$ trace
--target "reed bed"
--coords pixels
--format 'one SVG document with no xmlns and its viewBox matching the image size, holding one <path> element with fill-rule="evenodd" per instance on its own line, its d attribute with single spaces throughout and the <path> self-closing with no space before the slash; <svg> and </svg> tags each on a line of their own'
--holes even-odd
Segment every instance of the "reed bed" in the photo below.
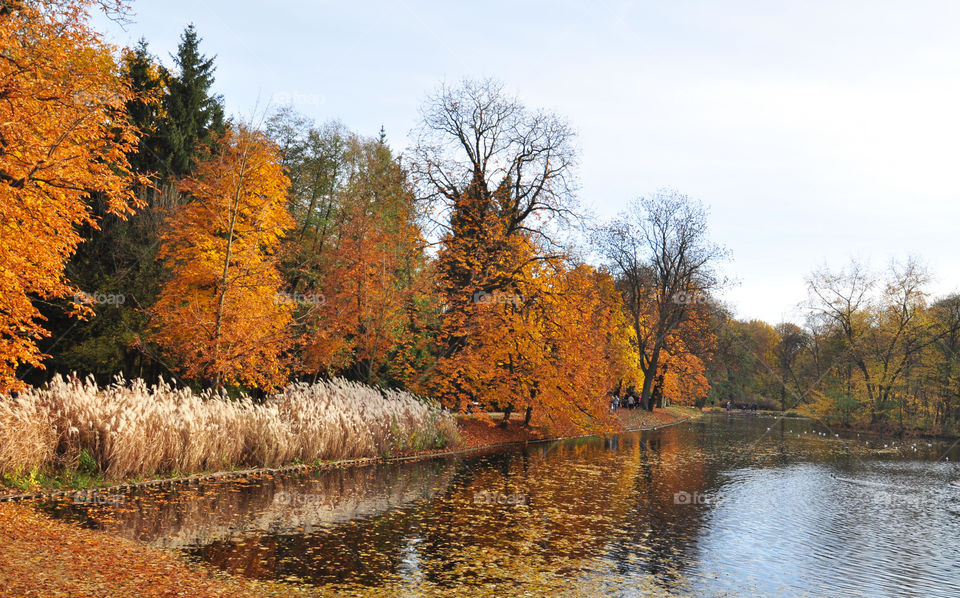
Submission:
<svg viewBox="0 0 960 598">
<path fill-rule="evenodd" d="M 259 404 L 247 397 L 234 400 L 175 387 L 163 381 L 152 387 L 139 380 L 127 382 L 120 379 L 102 388 L 92 379 L 69 381 L 59 376 L 43 387 L 31 389 L 14 398 L 0 395 L 0 474 L 23 476 L 26 471 L 76 469 L 82 458 L 95 460 L 98 471 L 111 480 L 153 474 L 188 473 L 228 469 L 234 466 L 274 467 L 290 463 L 382 456 L 410 449 L 440 448 L 455 443 L 457 428 L 453 416 L 438 407 L 407 392 L 375 388 L 339 379 L 311 384 L 295 383 Z"/>
</svg>

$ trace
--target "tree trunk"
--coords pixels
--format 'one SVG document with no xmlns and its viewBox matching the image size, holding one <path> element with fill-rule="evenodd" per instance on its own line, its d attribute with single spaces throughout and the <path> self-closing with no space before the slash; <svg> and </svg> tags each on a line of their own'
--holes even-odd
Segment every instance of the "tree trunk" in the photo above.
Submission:
<svg viewBox="0 0 960 598">
<path fill-rule="evenodd" d="M 653 385 L 658 366 L 660 348 L 659 344 L 655 344 L 652 353 L 649 367 L 644 372 L 644 378 L 641 396 L 641 405 L 646 407 L 648 410 L 653 411 L 653 406 L 651 400 Z"/>
<path fill-rule="evenodd" d="M 662 372 L 656 376 L 655 383 L 651 396 L 650 412 L 654 407 L 659 408 L 663 408 L 663 382 L 664 374 Z"/>
</svg>

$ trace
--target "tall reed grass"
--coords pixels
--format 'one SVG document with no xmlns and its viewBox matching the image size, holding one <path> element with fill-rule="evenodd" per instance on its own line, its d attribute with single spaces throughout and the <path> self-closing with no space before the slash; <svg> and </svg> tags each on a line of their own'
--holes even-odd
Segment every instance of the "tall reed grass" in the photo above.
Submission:
<svg viewBox="0 0 960 598">
<path fill-rule="evenodd" d="M 31 389 L 15 398 L 0 395 L 0 474 L 22 475 L 35 469 L 76 469 L 82 451 L 94 458 L 101 472 L 109 479 L 176 472 L 185 473 L 227 469 L 234 466 L 272 467 L 295 462 L 381 456 L 408 449 L 440 448 L 455 443 L 457 428 L 453 416 L 434 405 L 403 391 L 377 389 L 339 379 L 327 382 L 293 384 L 259 404 L 246 397 L 236 400 L 220 398 L 209 392 L 198 395 L 188 389 L 176 388 L 163 381 L 149 388 L 142 380 L 118 381 L 101 389 L 93 379 L 69 381 L 59 376 L 43 387 Z"/>
</svg>

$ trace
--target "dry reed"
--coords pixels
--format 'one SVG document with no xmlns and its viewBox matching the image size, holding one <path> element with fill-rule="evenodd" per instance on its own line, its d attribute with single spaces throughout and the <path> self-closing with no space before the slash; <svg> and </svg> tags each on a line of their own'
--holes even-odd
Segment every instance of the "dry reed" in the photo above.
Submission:
<svg viewBox="0 0 960 598">
<path fill-rule="evenodd" d="M 0 474 L 22 475 L 34 469 L 75 469 L 82 450 L 94 459 L 104 476 L 113 479 L 143 475 L 223 470 L 234 466 L 273 467 L 288 463 L 380 456 L 407 449 L 438 448 L 454 442 L 458 431 L 452 415 L 410 393 L 378 389 L 339 379 L 311 384 L 295 383 L 259 404 L 246 397 L 234 400 L 220 398 L 208 392 L 198 395 L 188 389 L 174 387 L 163 381 L 149 388 L 141 379 L 126 383 L 121 379 L 101 389 L 93 379 L 68 381 L 59 376 L 43 387 L 31 389 L 15 398 L 0 395 Z"/>
</svg>

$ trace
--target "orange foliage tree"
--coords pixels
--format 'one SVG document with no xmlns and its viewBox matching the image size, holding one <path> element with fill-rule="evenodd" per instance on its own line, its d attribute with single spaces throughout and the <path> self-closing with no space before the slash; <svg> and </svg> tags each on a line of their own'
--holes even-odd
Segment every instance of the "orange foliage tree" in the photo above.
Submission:
<svg viewBox="0 0 960 598">
<path fill-rule="evenodd" d="M 662 391 L 663 395 L 678 404 L 693 406 L 701 402 L 706 398 L 710 388 L 706 375 L 706 369 L 702 360 L 697 356 L 681 348 L 675 352 L 666 352 L 662 363 L 663 371 Z"/>
<path fill-rule="evenodd" d="M 383 141 L 366 141 L 352 136 L 344 141 L 347 148 L 343 157 L 346 182 L 333 192 L 331 217 L 322 250 L 306 250 L 317 240 L 308 238 L 290 239 L 289 254 L 307 257 L 296 262 L 296 275 L 290 295 L 303 330 L 302 371 L 316 375 L 345 375 L 371 383 L 393 383 L 408 379 L 415 373 L 410 353 L 417 341 L 413 333 L 418 315 L 414 303 L 423 300 L 432 289 L 426 288 L 424 242 L 417 222 L 416 205 L 404 172 Z"/>
<path fill-rule="evenodd" d="M 114 51 L 89 25 L 89 8 L 105 3 L 82 0 L 43 1 L 25 0 L 0 3 L 0 392 L 21 387 L 15 371 L 23 363 L 42 368 L 43 355 L 37 343 L 48 334 L 32 301 L 68 297 L 76 292 L 64 275 L 65 264 L 81 240 L 77 229 L 84 225 L 98 227 L 87 198 L 98 193 L 110 213 L 122 216 L 130 214 L 138 205 L 129 187 L 131 177 L 126 155 L 136 147 L 136 133 L 125 117 L 125 105 L 133 96 L 122 80 Z M 74 304 L 78 314 L 90 313 L 81 305 Z"/>
<path fill-rule="evenodd" d="M 619 296 L 609 274 L 583 264 L 570 267 L 562 264 L 554 267 L 544 279 L 551 284 L 550 291 L 538 306 L 545 330 L 547 365 L 540 373 L 545 380 L 539 383 L 542 414 L 554 429 L 580 430 L 601 427 L 605 422 L 612 381 L 642 381 L 638 357 L 629 344 L 623 341 L 629 330 Z"/>
<path fill-rule="evenodd" d="M 449 406 L 461 409 L 472 403 L 503 412 L 524 411 L 527 424 L 534 418 L 559 432 L 603 427 L 606 423 L 609 391 L 613 380 L 635 376 L 630 370 L 630 358 L 622 352 L 630 347 L 621 342 L 626 329 L 618 295 L 609 276 L 584 265 L 571 266 L 565 256 L 549 253 L 522 233 L 509 234 L 507 226 L 491 211 L 481 209 L 485 202 L 478 194 L 468 194 L 459 202 L 451 233 L 445 237 L 438 259 L 440 294 L 443 302 L 440 341 L 442 352 L 422 390 L 441 398 Z"/>
<path fill-rule="evenodd" d="M 221 142 L 219 154 L 207 158 L 199 165 L 196 175 L 181 182 L 181 189 L 190 200 L 172 219 L 159 253 L 171 275 L 162 285 L 158 300 L 152 311 L 156 342 L 177 359 L 181 371 L 188 377 L 271 388 L 285 379 L 284 352 L 290 348 L 291 304 L 285 294 L 275 255 L 284 235 L 294 224 L 285 206 L 288 181 L 281 168 L 277 149 L 260 133 L 241 126 L 229 128 Z"/>
<path fill-rule="evenodd" d="M 715 333 L 711 327 L 709 305 L 704 302 L 692 305 L 686 320 L 666 338 L 664 359 L 662 366 L 659 394 L 675 403 L 692 406 L 703 404 L 711 388 L 706 373 L 706 365 L 712 358 L 717 346 L 717 339 Z"/>
</svg>

